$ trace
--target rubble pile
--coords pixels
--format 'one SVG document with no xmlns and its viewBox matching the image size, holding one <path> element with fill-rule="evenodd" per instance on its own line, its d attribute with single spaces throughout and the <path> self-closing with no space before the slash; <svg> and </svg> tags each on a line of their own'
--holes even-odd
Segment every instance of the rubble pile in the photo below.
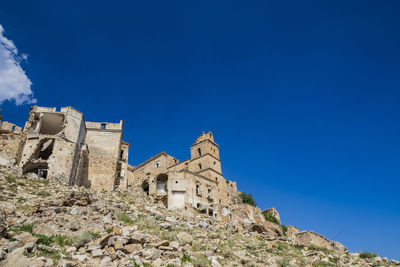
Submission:
<svg viewBox="0 0 400 267">
<path fill-rule="evenodd" d="M 0 168 L 0 266 L 14 267 L 19 266 L 119 266 L 293 266 L 399 266 L 399 262 L 386 259 L 373 254 L 348 253 L 347 249 L 339 243 L 331 241 L 313 232 L 301 231 L 294 227 L 288 227 L 284 232 L 272 229 L 281 229 L 281 225 L 267 226 L 243 221 L 237 225 L 225 223 L 199 211 L 170 210 L 152 203 L 148 197 L 139 192 L 95 191 L 81 187 L 71 187 L 31 175 L 19 175 L 18 169 Z M 275 217 L 279 215 L 274 209 Z"/>
</svg>

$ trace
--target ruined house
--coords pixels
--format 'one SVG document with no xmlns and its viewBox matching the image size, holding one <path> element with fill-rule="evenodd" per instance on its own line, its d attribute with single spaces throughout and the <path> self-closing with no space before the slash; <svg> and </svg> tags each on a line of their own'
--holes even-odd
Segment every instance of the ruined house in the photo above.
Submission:
<svg viewBox="0 0 400 267">
<path fill-rule="evenodd" d="M 22 151 L 24 140 L 24 136 L 21 128 L 14 124 L 5 121 L 3 122 L 1 118 L 1 112 L 0 115 L 0 166 L 8 166 L 15 165 L 18 161 L 20 157 Z"/>
<path fill-rule="evenodd" d="M 86 130 L 82 113 L 71 107 L 65 107 L 58 111 L 54 108 L 41 107 L 35 106 L 31 108 L 28 120 L 25 125 L 24 130 L 26 137 L 19 165 L 23 169 L 23 173 L 34 173 L 42 178 L 55 179 L 70 185 L 79 185 L 84 184 L 88 177 L 81 177 L 77 175 L 85 172 L 81 168 L 85 168 L 88 162 L 82 162 L 87 160 L 87 147 L 85 143 L 86 134 Z"/>
<path fill-rule="evenodd" d="M 55 179 L 66 184 L 90 187 L 97 190 L 110 190 L 118 187 L 127 188 L 127 183 L 125 177 L 127 170 L 127 163 L 130 144 L 122 141 L 122 120 L 118 123 L 108 123 L 86 122 L 81 112 L 71 107 L 63 107 L 58 111 L 54 108 L 33 106 L 30 111 L 29 117 L 23 130 L 16 126 L 6 122 L 1 123 L 0 142 L 1 150 L 0 161 L 9 161 L 10 165 L 17 164 L 22 168 L 23 173 L 33 173 L 40 178 Z"/>
<path fill-rule="evenodd" d="M 159 153 L 148 160 L 135 167 L 129 167 L 129 185 L 136 188 L 140 187 L 146 194 L 152 196 L 155 201 L 171 209 L 183 209 L 194 208 L 202 210 L 215 217 L 224 213 L 229 214 L 229 206 L 233 204 L 237 195 L 237 190 L 236 183 L 225 179 L 221 170 L 221 163 L 219 155 L 219 147 L 214 141 L 213 133 L 209 132 L 201 135 L 190 148 L 191 154 L 190 158 L 182 162 L 164 152 Z"/>
<path fill-rule="evenodd" d="M 97 190 L 111 190 L 118 185 L 122 190 L 127 187 L 125 176 L 127 171 L 127 167 L 129 148 L 129 143 L 122 141 L 122 129 L 123 123 L 121 120 L 120 123 L 108 123 L 86 122 L 87 135 L 86 138 L 86 143 L 89 149 L 89 163 L 88 176 L 91 187 Z"/>
</svg>

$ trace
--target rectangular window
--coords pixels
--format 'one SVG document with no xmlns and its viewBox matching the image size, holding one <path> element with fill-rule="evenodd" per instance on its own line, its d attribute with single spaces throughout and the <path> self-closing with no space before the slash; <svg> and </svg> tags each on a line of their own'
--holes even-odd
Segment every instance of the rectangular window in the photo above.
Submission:
<svg viewBox="0 0 400 267">
<path fill-rule="evenodd" d="M 104 123 L 101 124 L 101 129 L 106 129 L 106 124 Z"/>
</svg>

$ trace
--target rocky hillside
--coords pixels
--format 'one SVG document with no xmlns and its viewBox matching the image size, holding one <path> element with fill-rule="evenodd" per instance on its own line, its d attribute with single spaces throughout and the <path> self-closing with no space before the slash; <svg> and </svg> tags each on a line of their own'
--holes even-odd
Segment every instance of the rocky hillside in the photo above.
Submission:
<svg viewBox="0 0 400 267">
<path fill-rule="evenodd" d="M 329 246 L 301 243 L 303 239 L 315 238 L 313 232 L 302 232 L 292 228 L 283 235 L 268 235 L 254 227 L 239 229 L 233 225 L 216 221 L 206 215 L 199 212 L 192 213 L 171 211 L 151 203 L 147 197 L 139 194 L 115 192 L 95 192 L 82 188 L 70 187 L 34 177 L 21 176 L 18 170 L 2 168 L 0 172 L 0 236 L 0 266 L 14 267 L 19 266 L 186 266 L 398 266 L 400 262 L 389 260 L 370 253 L 347 253 L 346 248 L 332 246 L 331 241 L 326 241 Z"/>
</svg>

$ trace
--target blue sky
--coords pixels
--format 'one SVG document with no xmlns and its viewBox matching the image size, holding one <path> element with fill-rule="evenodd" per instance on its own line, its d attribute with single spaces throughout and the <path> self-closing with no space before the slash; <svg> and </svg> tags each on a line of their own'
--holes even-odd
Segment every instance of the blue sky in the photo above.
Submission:
<svg viewBox="0 0 400 267">
<path fill-rule="evenodd" d="M 40 106 L 72 106 L 83 112 L 86 120 L 116 122 L 124 119 L 124 139 L 131 143 L 130 163 L 136 165 L 162 150 L 182 160 L 189 157 L 189 147 L 202 132 L 212 130 L 220 149 L 223 172 L 226 178 L 237 181 L 239 190 L 252 194 L 260 208 L 276 207 L 280 213 L 283 223 L 314 231 L 341 242 L 352 251 L 372 251 L 388 257 L 400 259 L 400 166 L 400 89 L 400 1 L 127 1 L 20 1 L 2 0 L 0 4 L 0 21 L 6 37 L 14 42 L 20 54 L 28 54 L 28 59 L 18 63 L 32 83 L 33 97 Z M 30 104 L 16 105 L 15 100 L 2 102 L 4 119 L 23 125 L 28 115 Z"/>
</svg>

